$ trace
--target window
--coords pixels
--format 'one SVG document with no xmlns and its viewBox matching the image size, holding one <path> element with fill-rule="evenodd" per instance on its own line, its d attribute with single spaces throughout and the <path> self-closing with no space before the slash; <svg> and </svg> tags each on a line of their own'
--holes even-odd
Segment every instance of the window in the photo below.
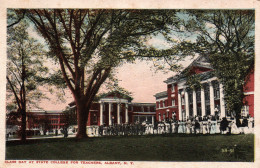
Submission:
<svg viewBox="0 0 260 168">
<path fill-rule="evenodd" d="M 182 105 L 185 105 L 185 98 L 183 97 L 181 99 L 182 101 Z"/>
<path fill-rule="evenodd" d="M 214 89 L 214 99 L 219 99 L 220 97 L 219 85 L 217 84 L 215 84 L 213 85 Z"/>
<path fill-rule="evenodd" d="M 210 115 L 211 114 L 210 109 L 210 105 L 206 105 L 206 110 L 205 108 L 206 112 L 206 115 Z"/>
<path fill-rule="evenodd" d="M 103 109 L 104 112 L 106 110 L 106 106 L 105 103 L 102 103 Z"/>
<path fill-rule="evenodd" d="M 114 105 L 116 105 L 112 103 L 111 106 L 111 112 L 115 111 L 114 110 Z"/>
<path fill-rule="evenodd" d="M 103 123 L 105 123 L 106 115 L 103 115 Z"/>
<path fill-rule="evenodd" d="M 198 116 L 202 116 L 202 114 L 201 107 L 197 107 L 197 114 Z"/>
<path fill-rule="evenodd" d="M 95 113 L 93 116 L 93 122 L 96 123 L 97 123 L 97 115 Z"/>
<path fill-rule="evenodd" d="M 197 102 L 201 102 L 201 90 L 198 90 L 196 94 L 196 100 Z"/>
<path fill-rule="evenodd" d="M 190 91 L 188 93 L 189 104 L 192 104 L 193 102 L 193 93 L 194 92 Z"/>
<path fill-rule="evenodd" d="M 208 101 L 210 100 L 210 96 L 209 85 L 206 85 L 205 90 L 205 100 Z"/>
<path fill-rule="evenodd" d="M 163 101 L 163 107 L 165 107 L 165 101 Z"/>
<path fill-rule="evenodd" d="M 172 99 L 172 106 L 175 106 L 175 99 Z"/>
<path fill-rule="evenodd" d="M 189 111 L 189 116 L 193 116 L 193 108 L 190 108 Z"/>
<path fill-rule="evenodd" d="M 249 113 L 249 106 L 243 106 L 241 110 L 241 116 L 242 116 L 246 117 Z"/>
</svg>

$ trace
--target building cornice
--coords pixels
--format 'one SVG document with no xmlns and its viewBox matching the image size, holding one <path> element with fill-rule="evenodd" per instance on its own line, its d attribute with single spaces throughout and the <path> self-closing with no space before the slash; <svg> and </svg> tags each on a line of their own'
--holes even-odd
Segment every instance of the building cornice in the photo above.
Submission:
<svg viewBox="0 0 260 168">
<path fill-rule="evenodd" d="M 130 102 L 126 99 L 116 98 L 101 98 L 99 101 L 99 103 L 128 103 Z"/>
<path fill-rule="evenodd" d="M 153 96 L 157 98 L 156 99 L 164 98 L 167 97 L 168 93 L 167 95 L 167 91 L 165 91 L 157 93 Z"/>
</svg>

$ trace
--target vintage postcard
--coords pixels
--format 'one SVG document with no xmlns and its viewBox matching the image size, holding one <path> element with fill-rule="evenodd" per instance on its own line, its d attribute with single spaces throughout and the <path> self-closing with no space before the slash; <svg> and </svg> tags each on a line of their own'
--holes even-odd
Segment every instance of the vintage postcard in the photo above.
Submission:
<svg viewBox="0 0 260 168">
<path fill-rule="evenodd" d="M 223 1 L 159 0 L 145 1 L 128 0 L 91 1 L 30 0 L 9 2 L 5 0 L 0 0 L 1 70 L 1 115 L 1 144 L 0 167 L 150 167 L 259 167 L 259 122 L 257 101 L 259 103 L 259 32 L 259 1 L 255 0 Z"/>
</svg>

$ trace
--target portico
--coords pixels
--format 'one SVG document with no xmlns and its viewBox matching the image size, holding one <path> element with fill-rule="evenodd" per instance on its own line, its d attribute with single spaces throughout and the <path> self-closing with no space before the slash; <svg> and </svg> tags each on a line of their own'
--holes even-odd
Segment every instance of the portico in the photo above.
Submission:
<svg viewBox="0 0 260 168">
<path fill-rule="evenodd" d="M 169 120 L 174 119 L 173 114 L 169 118 L 167 114 L 172 114 L 177 113 L 175 119 L 180 120 L 185 120 L 188 118 L 192 118 L 196 116 L 202 116 L 200 117 L 208 116 L 225 117 L 231 115 L 227 111 L 225 105 L 223 84 L 217 77 L 214 70 L 209 62 L 208 58 L 203 56 L 199 56 L 186 68 L 181 72 L 173 76 L 168 78 L 164 81 L 167 85 L 167 90 L 162 92 L 156 93 L 155 95 L 157 107 L 156 111 L 157 121 Z M 253 110 L 253 103 L 248 103 L 251 108 Z M 248 96 L 246 98 L 252 102 L 252 98 Z M 246 106 L 245 107 L 247 115 L 249 113 Z M 253 112 L 251 109 L 251 115 Z M 168 104 L 165 106 L 163 105 Z"/>
<path fill-rule="evenodd" d="M 104 125 L 104 121 L 108 121 L 108 125 L 112 125 L 115 123 L 119 124 L 123 124 L 123 119 L 122 117 L 124 112 L 125 119 L 124 117 L 124 122 L 125 124 L 129 123 L 128 109 L 128 105 L 129 101 L 127 99 L 117 98 L 102 98 L 99 100 L 100 108 L 100 125 Z M 104 113 L 105 111 L 109 111 L 108 112 L 108 116 L 105 116 Z M 106 108 L 108 104 L 108 110 Z M 113 108 L 116 107 L 116 109 Z M 108 117 L 108 119 L 107 118 L 104 117 Z M 116 115 L 116 119 L 115 117 Z"/>
<path fill-rule="evenodd" d="M 187 86 L 184 82 L 179 83 L 178 88 L 178 97 L 179 99 L 178 110 L 181 114 L 179 118 L 180 120 L 184 120 L 188 117 L 200 116 L 211 115 L 213 116 L 217 114 L 221 117 L 225 117 L 226 115 L 225 104 L 224 100 L 223 85 L 218 81 L 219 80 L 215 77 L 200 82 L 201 86 L 200 88 L 196 89 L 192 89 Z M 189 94 L 192 94 L 192 100 L 190 97 L 189 99 Z M 189 112 L 192 111 L 191 113 Z"/>
</svg>

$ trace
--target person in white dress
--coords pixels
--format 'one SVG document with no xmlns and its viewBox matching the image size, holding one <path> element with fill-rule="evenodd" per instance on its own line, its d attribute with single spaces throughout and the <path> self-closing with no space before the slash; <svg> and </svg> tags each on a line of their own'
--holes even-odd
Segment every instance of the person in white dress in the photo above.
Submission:
<svg viewBox="0 0 260 168">
<path fill-rule="evenodd" d="M 176 130 L 175 125 L 175 121 L 171 122 L 171 129 L 172 127 L 171 131 L 173 131 L 170 133 L 175 133 L 175 128 Z"/>
<path fill-rule="evenodd" d="M 211 121 L 210 134 L 215 134 L 216 133 L 216 129 L 217 121 Z"/>
<path fill-rule="evenodd" d="M 202 121 L 203 127 L 202 132 L 203 134 L 207 134 L 207 121 Z"/>
<path fill-rule="evenodd" d="M 208 134 L 209 134 L 211 129 L 211 125 L 212 125 L 210 117 L 209 116 L 207 121 L 206 128 Z"/>
<path fill-rule="evenodd" d="M 216 120 L 216 134 L 219 134 L 220 132 L 220 120 Z"/>
<path fill-rule="evenodd" d="M 184 133 L 182 123 L 179 119 L 178 124 L 178 133 Z"/>
<path fill-rule="evenodd" d="M 254 121 L 253 117 L 249 116 L 248 123 L 249 132 L 252 133 L 254 133 L 253 123 Z"/>
<path fill-rule="evenodd" d="M 200 127 L 199 133 L 203 133 L 203 121 L 199 121 Z"/>
<path fill-rule="evenodd" d="M 192 119 L 191 124 L 192 125 L 191 128 L 191 133 L 194 134 L 196 130 L 195 129 L 195 121 L 196 120 Z"/>
<path fill-rule="evenodd" d="M 186 134 L 190 134 L 191 132 L 191 122 L 188 118 L 186 124 Z"/>
<path fill-rule="evenodd" d="M 232 120 L 231 125 L 231 134 L 240 134 L 240 130 L 237 128 L 236 121 L 234 120 Z"/>
</svg>

